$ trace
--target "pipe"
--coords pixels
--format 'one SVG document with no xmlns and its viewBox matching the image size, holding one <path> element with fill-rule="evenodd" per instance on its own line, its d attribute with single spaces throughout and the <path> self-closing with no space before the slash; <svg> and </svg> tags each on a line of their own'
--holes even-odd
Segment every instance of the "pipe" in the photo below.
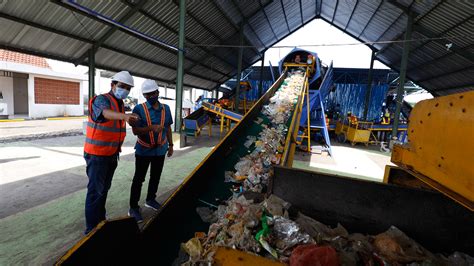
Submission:
<svg viewBox="0 0 474 266">
<path fill-rule="evenodd" d="M 178 48 L 163 41 L 159 39 L 155 38 L 126 26 L 119 22 L 103 15 L 93 10 L 79 4 L 74 0 L 63 0 L 60 2 L 70 7 L 95 17 L 103 21 L 112 26 L 117 27 L 138 37 L 159 45 L 163 46 L 175 51 L 184 50 L 183 48 Z"/>
</svg>

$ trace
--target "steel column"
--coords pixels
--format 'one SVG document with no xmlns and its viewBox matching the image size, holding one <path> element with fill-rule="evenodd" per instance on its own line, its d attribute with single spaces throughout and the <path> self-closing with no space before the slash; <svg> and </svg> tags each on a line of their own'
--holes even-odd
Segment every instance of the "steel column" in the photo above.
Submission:
<svg viewBox="0 0 474 266">
<path fill-rule="evenodd" d="M 237 113 L 239 110 L 239 106 L 240 86 L 241 76 L 242 66 L 243 50 L 244 24 L 243 20 L 240 25 L 239 34 L 239 41 L 238 62 L 237 69 L 236 86 L 236 90 L 234 104 L 234 109 Z"/>
<path fill-rule="evenodd" d="M 408 14 L 407 25 L 405 35 L 405 41 L 403 44 L 403 50 L 400 70 L 399 85 L 397 92 L 396 99 L 396 110 L 394 116 L 394 121 L 392 129 L 392 139 L 397 137 L 401 107 L 405 90 L 404 89 L 405 80 L 407 67 L 408 58 L 410 49 L 410 44 L 409 40 L 411 39 L 412 28 L 413 24 L 413 15 L 410 11 Z"/>
<path fill-rule="evenodd" d="M 374 62 L 376 53 L 375 49 L 372 49 L 370 65 L 370 67 L 368 75 L 367 88 L 365 96 L 365 100 L 364 111 L 363 115 L 364 121 L 367 121 L 367 118 L 369 106 L 370 102 L 372 85 L 373 69 Z"/>
<path fill-rule="evenodd" d="M 261 58 L 261 61 L 260 76 L 258 91 L 258 98 L 260 98 L 263 94 L 263 76 L 264 66 L 265 54 L 264 52 Z"/>
<path fill-rule="evenodd" d="M 184 65 L 184 49 L 185 27 L 185 15 L 186 11 L 185 0 L 180 0 L 179 11 L 179 33 L 178 56 L 178 64 L 176 86 L 176 99 L 175 122 L 175 131 L 181 133 L 182 108 L 183 90 Z M 184 147 L 185 143 L 181 137 L 180 147 Z"/>
<path fill-rule="evenodd" d="M 89 94 L 89 101 L 94 97 L 95 93 L 95 52 L 93 48 L 90 48 L 88 52 L 88 64 L 89 68 L 88 73 L 88 80 L 89 90 L 88 88 Z"/>
</svg>

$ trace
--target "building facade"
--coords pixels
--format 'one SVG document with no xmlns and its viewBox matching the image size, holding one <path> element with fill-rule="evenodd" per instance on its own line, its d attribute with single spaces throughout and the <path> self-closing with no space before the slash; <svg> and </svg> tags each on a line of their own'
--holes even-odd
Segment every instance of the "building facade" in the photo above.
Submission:
<svg viewBox="0 0 474 266">
<path fill-rule="evenodd" d="M 33 119 L 49 117 L 72 116 L 80 116 L 84 115 L 83 83 L 88 78 L 84 75 L 75 75 L 55 72 L 49 66 L 45 58 L 18 53 L 0 49 L 0 116 L 4 118 L 29 118 Z"/>
</svg>

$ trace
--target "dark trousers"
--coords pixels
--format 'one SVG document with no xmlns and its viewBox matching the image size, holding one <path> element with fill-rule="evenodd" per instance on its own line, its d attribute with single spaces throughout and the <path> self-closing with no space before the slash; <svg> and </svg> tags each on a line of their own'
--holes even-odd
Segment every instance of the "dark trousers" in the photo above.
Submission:
<svg viewBox="0 0 474 266">
<path fill-rule="evenodd" d="M 111 184 L 114 173 L 117 166 L 117 156 L 96 156 L 87 154 L 84 156 L 87 165 L 86 172 L 89 179 L 85 204 L 86 230 L 86 234 L 92 230 L 100 221 L 105 220 L 106 214 L 106 210 L 105 208 L 108 190 L 110 189 Z"/>
<path fill-rule="evenodd" d="M 135 173 L 133 179 L 131 188 L 130 201 L 130 208 L 137 208 L 139 207 L 138 203 L 140 198 L 141 190 L 148 168 L 151 163 L 150 172 L 150 177 L 147 194 L 146 200 L 152 200 L 156 198 L 156 194 L 158 187 L 165 159 L 165 155 L 159 156 L 145 156 L 135 155 L 136 159 L 135 164 Z"/>
</svg>

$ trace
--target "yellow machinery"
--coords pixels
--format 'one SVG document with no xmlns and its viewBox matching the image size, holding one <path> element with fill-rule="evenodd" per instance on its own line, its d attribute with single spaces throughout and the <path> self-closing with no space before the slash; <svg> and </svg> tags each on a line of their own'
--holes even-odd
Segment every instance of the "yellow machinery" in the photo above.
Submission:
<svg viewBox="0 0 474 266">
<path fill-rule="evenodd" d="M 351 144 L 353 146 L 357 143 L 363 143 L 367 146 L 369 143 L 370 138 L 371 134 L 371 130 L 373 123 L 371 122 L 356 122 L 356 123 L 349 126 L 347 130 L 347 139 Z"/>
<path fill-rule="evenodd" d="M 229 130 L 231 125 L 231 121 L 238 122 L 242 119 L 242 115 L 233 112 L 216 105 L 209 103 L 204 102 L 201 106 L 207 111 L 213 113 L 219 116 L 221 121 L 220 126 L 220 132 L 223 133 L 225 127 Z M 211 120 L 207 123 L 209 123 L 209 135 L 211 135 L 212 120 Z M 225 122 L 226 120 L 227 118 L 227 122 Z"/>
<path fill-rule="evenodd" d="M 420 180 L 450 197 L 474 212 L 474 109 L 474 91 L 470 91 L 436 98 L 419 102 L 411 112 L 408 128 L 409 142 L 403 145 L 394 145 L 391 161 Z"/>
<path fill-rule="evenodd" d="M 240 87 L 243 92 L 244 92 L 244 96 L 243 100 L 238 108 L 244 111 L 244 114 L 248 112 L 255 102 L 253 101 L 248 101 L 247 99 L 247 95 L 246 93 L 252 89 L 251 85 L 249 81 L 241 81 L 240 83 Z"/>
<path fill-rule="evenodd" d="M 218 247 L 215 254 L 215 265 L 237 266 L 248 265 L 271 266 L 282 266 L 287 265 L 276 261 L 275 261 L 259 256 L 250 253 L 228 248 L 222 247 Z"/>
<path fill-rule="evenodd" d="M 345 121 L 337 121 L 335 130 L 335 134 L 338 135 L 345 133 L 347 133 L 347 132 L 349 125 L 345 123 L 343 122 Z"/>
<path fill-rule="evenodd" d="M 370 138 L 372 133 L 372 129 L 373 123 L 371 122 L 353 121 L 346 117 L 343 121 L 337 121 L 336 126 L 335 133 L 339 142 L 349 141 L 353 147 L 357 143 L 363 143 L 367 146 L 370 142 Z"/>
</svg>

